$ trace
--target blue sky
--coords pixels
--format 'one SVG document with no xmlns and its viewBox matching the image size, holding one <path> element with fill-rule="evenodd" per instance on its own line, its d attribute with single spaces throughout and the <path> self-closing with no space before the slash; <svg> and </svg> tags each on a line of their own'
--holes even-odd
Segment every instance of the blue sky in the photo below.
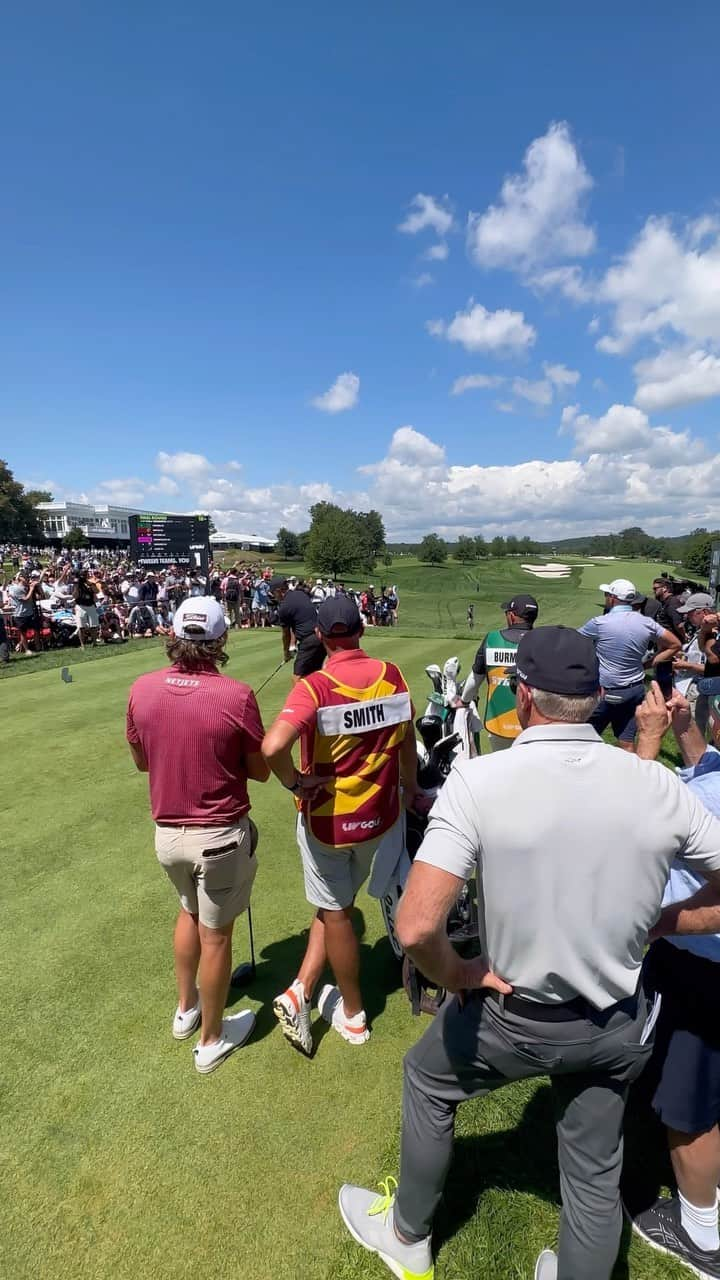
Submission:
<svg viewBox="0 0 720 1280">
<path fill-rule="evenodd" d="M 720 198 L 717 71 L 720 11 L 708 1 L 685 7 L 608 3 L 599 11 L 572 3 L 409 3 L 354 5 L 110 3 L 99 6 L 39 4 L 6 14 L 0 55 L 2 306 L 0 310 L 0 451 L 24 482 L 48 484 L 56 494 L 174 509 L 210 509 L 219 528 L 267 533 L 307 524 L 307 506 L 319 497 L 380 507 L 393 534 L 515 531 L 539 536 L 633 524 L 668 532 L 720 521 L 720 459 L 716 421 L 720 381 Z"/>
</svg>

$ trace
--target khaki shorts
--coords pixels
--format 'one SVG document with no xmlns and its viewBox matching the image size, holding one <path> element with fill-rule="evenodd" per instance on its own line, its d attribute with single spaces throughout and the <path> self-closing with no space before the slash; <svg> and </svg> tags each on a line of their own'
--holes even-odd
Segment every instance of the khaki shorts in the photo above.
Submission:
<svg viewBox="0 0 720 1280">
<path fill-rule="evenodd" d="M 249 906 L 251 892 L 257 868 L 255 853 L 257 829 L 245 815 L 235 824 L 223 826 L 156 825 L 155 846 L 158 859 L 178 892 L 184 910 L 199 917 L 200 923 L 209 928 L 217 929 L 228 925 Z"/>
</svg>

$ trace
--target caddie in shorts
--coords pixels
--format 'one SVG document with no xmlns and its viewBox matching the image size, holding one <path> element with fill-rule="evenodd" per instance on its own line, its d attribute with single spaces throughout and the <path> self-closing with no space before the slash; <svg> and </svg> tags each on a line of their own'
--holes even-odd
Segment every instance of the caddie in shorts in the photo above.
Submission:
<svg viewBox="0 0 720 1280">
<path fill-rule="evenodd" d="M 528 594 L 519 594 L 501 605 L 506 617 L 506 627 L 488 632 L 478 649 L 472 668 L 472 672 L 463 689 L 463 699 L 466 703 L 476 698 L 483 678 L 487 680 L 487 696 L 484 722 L 492 751 L 502 750 L 510 747 L 522 731 L 517 714 L 515 693 L 511 687 L 511 678 L 514 674 L 517 649 L 521 639 L 537 620 L 539 609 L 537 600 Z"/>
<path fill-rule="evenodd" d="M 317 634 L 328 654 L 325 666 L 297 682 L 263 741 L 263 755 L 282 784 L 295 795 L 298 804 L 297 838 L 302 860 L 307 901 L 316 909 L 305 955 L 296 979 L 274 1001 L 274 1011 L 288 1040 L 308 1055 L 312 1054 L 311 999 L 328 962 L 338 986 L 324 985 L 317 1000 L 320 1013 L 347 1042 L 360 1046 L 370 1035 L 359 984 L 359 945 L 351 922 L 355 895 L 369 877 L 377 848 L 386 841 L 397 841 L 398 857 L 402 849 L 401 782 L 405 806 L 413 808 L 417 795 L 417 756 L 410 694 L 404 677 L 395 665 L 369 656 L 359 647 L 364 628 L 357 606 L 344 595 L 326 599 L 318 609 Z M 293 763 L 292 747 L 301 739 L 301 771 Z"/>
</svg>

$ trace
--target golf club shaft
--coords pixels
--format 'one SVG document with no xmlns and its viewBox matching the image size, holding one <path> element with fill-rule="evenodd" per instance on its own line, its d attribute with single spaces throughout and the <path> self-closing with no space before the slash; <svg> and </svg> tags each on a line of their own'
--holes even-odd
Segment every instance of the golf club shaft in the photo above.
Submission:
<svg viewBox="0 0 720 1280">
<path fill-rule="evenodd" d="M 285 664 L 284 658 L 260 686 L 255 692 L 257 696 L 280 670 Z"/>
<path fill-rule="evenodd" d="M 256 965 L 254 943 L 253 925 L 252 918 L 251 906 L 248 904 L 248 918 L 249 934 L 251 957 L 252 970 L 254 975 L 256 969 Z"/>
</svg>

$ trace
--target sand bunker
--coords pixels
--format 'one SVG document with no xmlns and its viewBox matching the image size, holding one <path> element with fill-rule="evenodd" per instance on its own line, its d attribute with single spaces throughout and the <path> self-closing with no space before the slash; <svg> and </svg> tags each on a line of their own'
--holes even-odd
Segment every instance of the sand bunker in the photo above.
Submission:
<svg viewBox="0 0 720 1280">
<path fill-rule="evenodd" d="M 536 577 L 543 579 L 560 579 L 569 577 L 571 573 L 571 566 L 559 563 L 549 563 L 544 565 L 540 564 L 521 564 L 522 569 Z"/>
</svg>

